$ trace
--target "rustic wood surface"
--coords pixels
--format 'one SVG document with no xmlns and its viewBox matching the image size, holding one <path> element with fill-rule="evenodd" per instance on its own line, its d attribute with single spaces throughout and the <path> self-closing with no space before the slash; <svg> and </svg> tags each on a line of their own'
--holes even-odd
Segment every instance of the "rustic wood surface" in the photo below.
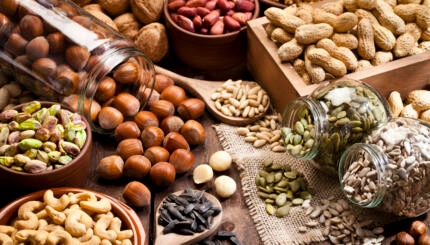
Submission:
<svg viewBox="0 0 430 245">
<path fill-rule="evenodd" d="M 242 189 L 240 182 L 239 173 L 234 166 L 231 169 L 223 173 L 232 177 L 236 180 L 238 187 L 237 191 L 233 197 L 220 200 L 223 208 L 223 216 L 220 228 L 221 229 L 235 232 L 240 242 L 245 245 L 258 245 L 263 244 L 259 237 L 242 195 Z M 161 189 L 153 186 L 148 179 L 142 180 L 151 189 L 152 197 L 152 202 L 150 206 L 136 209 L 135 210 L 144 225 L 147 236 L 146 244 L 153 244 L 155 234 L 154 219 L 154 210 L 165 196 L 170 193 L 188 188 L 201 190 L 205 190 L 211 194 L 215 194 L 213 183 L 201 185 L 195 185 L 192 180 L 192 169 L 186 173 L 178 176 L 175 183 L 166 188 Z M 119 200 L 123 201 L 122 194 L 123 189 L 129 180 L 123 179 L 116 181 L 104 181 L 99 178 L 95 171 L 98 161 L 103 158 L 115 152 L 117 144 L 114 139 L 104 136 L 94 134 L 91 165 L 87 180 L 83 187 L 87 189 L 98 191 L 109 195 Z M 222 149 L 212 125 L 220 122 L 207 112 L 198 120 L 204 125 L 206 131 L 206 135 L 204 143 L 191 149 L 195 155 L 195 166 L 201 163 L 207 163 L 211 154 L 218 150 Z M 383 245 L 395 244 L 394 239 L 396 233 L 402 230 L 407 230 L 411 222 L 416 219 L 423 220 L 426 224 L 430 226 L 430 216 L 426 214 L 413 219 L 407 219 L 385 226 L 385 238 Z M 203 75 L 195 76 L 196 72 L 185 67 L 176 67 L 175 71 L 187 76 L 191 76 L 203 79 L 210 79 L 207 77 L 212 77 L 216 80 L 220 80 L 219 74 L 204 73 Z M 238 74 L 238 70 L 226 71 L 222 76 L 229 76 L 232 74 L 243 79 L 253 80 L 248 73 L 242 73 L 244 69 L 240 69 Z M 0 199 L 0 207 L 5 205 L 19 196 L 26 193 L 18 193 L 14 192 L 12 196 L 2 196 Z M 2 189 L 9 188 L 13 190 L 12 186 L 2 187 Z M 329 244 L 327 241 L 319 244 Z M 215 177 L 219 175 L 219 173 L 215 173 Z"/>
</svg>

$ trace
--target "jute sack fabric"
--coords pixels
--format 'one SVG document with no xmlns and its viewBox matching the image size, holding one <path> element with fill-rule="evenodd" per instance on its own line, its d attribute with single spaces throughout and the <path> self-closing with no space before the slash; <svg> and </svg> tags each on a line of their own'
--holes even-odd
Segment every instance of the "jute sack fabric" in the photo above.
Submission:
<svg viewBox="0 0 430 245">
<path fill-rule="evenodd" d="M 255 177 L 262 168 L 264 159 L 271 159 L 276 162 L 288 165 L 304 174 L 308 182 L 309 186 L 315 190 L 315 194 L 311 200 L 311 205 L 318 205 L 322 199 L 333 198 L 337 199 L 344 198 L 343 194 L 335 177 L 327 175 L 314 167 L 307 161 L 295 159 L 286 153 L 277 153 L 270 151 L 267 146 L 258 149 L 254 148 L 251 144 L 244 142 L 243 137 L 236 133 L 236 127 L 225 124 L 218 124 L 213 126 L 224 150 L 231 154 L 234 160 L 236 166 L 240 172 L 241 183 L 243 190 L 243 195 L 251 216 L 255 224 L 258 233 L 261 239 L 264 244 L 307 244 L 313 242 L 325 241 L 328 238 L 323 235 L 323 227 L 310 229 L 305 233 L 298 232 L 298 227 L 306 225 L 311 219 L 306 213 L 306 209 L 300 206 L 292 207 L 289 213 L 286 217 L 280 218 L 268 215 L 266 211 L 264 202 L 257 194 L 257 188 L 255 182 Z M 360 217 L 367 216 L 378 224 L 382 224 L 392 221 L 393 217 L 387 215 L 370 209 L 365 210 L 361 209 L 354 209 Z"/>
</svg>

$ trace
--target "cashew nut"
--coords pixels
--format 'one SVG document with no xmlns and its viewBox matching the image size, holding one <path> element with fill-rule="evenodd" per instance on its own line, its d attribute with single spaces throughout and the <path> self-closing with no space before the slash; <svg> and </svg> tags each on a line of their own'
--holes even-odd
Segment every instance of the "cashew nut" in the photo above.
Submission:
<svg viewBox="0 0 430 245">
<path fill-rule="evenodd" d="M 58 230 L 50 233 L 49 234 L 46 240 L 46 244 L 49 245 L 55 245 L 59 244 L 70 245 L 79 245 L 79 241 L 73 238 L 71 234 L 65 231 Z"/>
<path fill-rule="evenodd" d="M 20 220 L 16 220 L 15 224 L 14 222 L 14 227 L 18 230 L 23 230 L 25 229 L 34 230 L 37 228 L 38 224 L 38 220 L 37 215 L 31 212 L 26 212 L 22 214 L 22 218 Z"/>
<path fill-rule="evenodd" d="M 87 229 L 91 227 L 93 223 L 92 219 L 88 214 L 81 210 L 75 210 L 68 215 L 65 221 L 65 229 L 72 235 L 76 237 L 82 236 L 87 233 Z"/>
<path fill-rule="evenodd" d="M 44 207 L 44 206 L 43 202 L 39 201 L 29 201 L 23 204 L 22 204 L 18 210 L 18 218 L 22 218 L 24 213 L 26 212 L 30 212 L 35 213 L 35 212 L 43 209 Z"/>
<path fill-rule="evenodd" d="M 38 218 L 39 219 L 45 219 L 49 216 L 48 215 L 45 209 L 43 209 L 36 213 L 36 215 Z"/>
<path fill-rule="evenodd" d="M 5 245 L 13 245 L 13 241 L 11 237 L 5 234 L 1 233 L 0 234 L 0 244 Z"/>
<path fill-rule="evenodd" d="M 62 211 L 68 206 L 70 201 L 68 195 L 65 194 L 63 195 L 59 198 L 55 198 L 52 190 L 46 190 L 44 194 L 43 199 L 45 203 L 53 208 L 58 211 Z"/>
<path fill-rule="evenodd" d="M 43 229 L 41 230 L 45 230 L 45 228 L 48 224 L 48 221 L 45 219 L 39 219 L 38 222 L 38 228 L 36 229 L 40 230 Z"/>
<path fill-rule="evenodd" d="M 108 229 L 113 230 L 117 233 L 117 240 L 121 241 L 126 239 L 130 239 L 133 235 L 133 234 L 132 230 L 128 229 L 129 230 L 121 230 L 121 228 L 122 222 L 120 218 L 116 217 L 114 217 L 111 222 Z"/>
<path fill-rule="evenodd" d="M 14 235 L 13 238 L 14 239 L 20 243 L 28 244 L 45 244 L 47 238 L 49 233 L 45 231 L 41 230 L 32 230 L 25 229 L 17 231 Z"/>
<path fill-rule="evenodd" d="M 95 193 L 87 192 L 82 192 L 80 193 L 69 193 L 69 196 L 70 204 L 76 204 L 82 201 L 97 201 L 97 197 L 93 194 Z"/>
<path fill-rule="evenodd" d="M 120 244 L 121 245 L 132 245 L 133 244 L 130 239 L 125 239 L 127 240 L 122 240 Z"/>
<path fill-rule="evenodd" d="M 81 201 L 80 204 L 81 207 L 92 212 L 99 213 L 106 213 L 110 211 L 111 209 L 111 204 L 109 200 L 105 198 L 101 198 L 100 200 L 96 201 Z"/>
<path fill-rule="evenodd" d="M 106 239 L 104 239 L 101 241 L 101 245 L 112 245 L 112 242 Z"/>
<path fill-rule="evenodd" d="M 84 245 L 99 245 L 101 243 L 101 239 L 97 236 L 94 235 L 91 237 L 92 238 L 86 241 L 81 241 L 81 243 L 79 244 Z M 93 229 L 88 229 L 91 230 Z"/>
<path fill-rule="evenodd" d="M 106 239 L 112 242 L 113 242 L 116 240 L 117 236 L 116 232 L 112 230 L 108 230 L 109 225 L 113 218 L 112 216 L 108 215 L 102 215 L 96 223 L 94 227 L 94 233 L 102 239 Z"/>
<path fill-rule="evenodd" d="M 85 234 L 77 238 L 80 242 L 86 242 L 90 240 L 94 235 L 94 232 L 92 228 L 88 228 L 90 229 L 87 229 Z"/>
<path fill-rule="evenodd" d="M 64 230 L 64 227 L 60 225 L 52 224 L 48 224 L 48 225 L 42 228 L 43 229 L 39 228 L 39 230 L 44 230 L 48 232 L 52 232 L 58 230 Z"/>
<path fill-rule="evenodd" d="M 1 233 L 5 234 L 10 235 L 16 231 L 16 229 L 14 227 L 6 225 L 0 225 L 0 233 Z"/>
<path fill-rule="evenodd" d="M 80 206 L 78 205 L 80 204 L 74 204 L 72 205 L 71 205 L 63 211 L 67 216 L 71 213 L 75 211 L 76 210 L 81 210 Z"/>
<path fill-rule="evenodd" d="M 63 213 L 56 210 L 52 207 L 50 206 L 46 206 L 45 209 L 48 215 L 52 220 L 55 224 L 61 225 L 64 224 L 64 223 L 66 219 L 66 215 Z"/>
</svg>

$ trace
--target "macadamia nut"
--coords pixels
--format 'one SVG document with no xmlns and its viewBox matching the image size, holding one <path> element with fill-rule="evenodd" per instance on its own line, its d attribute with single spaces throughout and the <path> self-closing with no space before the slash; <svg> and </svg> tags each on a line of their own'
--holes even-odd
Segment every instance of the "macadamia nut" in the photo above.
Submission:
<svg viewBox="0 0 430 245">
<path fill-rule="evenodd" d="M 201 164 L 194 169 L 193 174 L 193 179 L 196 184 L 201 184 L 209 182 L 213 177 L 213 171 L 211 167 L 207 164 Z"/>
<path fill-rule="evenodd" d="M 228 198 L 232 196 L 236 191 L 236 189 L 237 189 L 235 180 L 230 177 L 225 175 L 221 175 L 215 179 L 215 187 L 217 195 L 218 195 L 223 198 Z"/>
<path fill-rule="evenodd" d="M 228 152 L 224 151 L 217 151 L 210 156 L 209 163 L 213 170 L 218 171 L 224 171 L 229 169 L 232 163 L 232 158 Z"/>
</svg>

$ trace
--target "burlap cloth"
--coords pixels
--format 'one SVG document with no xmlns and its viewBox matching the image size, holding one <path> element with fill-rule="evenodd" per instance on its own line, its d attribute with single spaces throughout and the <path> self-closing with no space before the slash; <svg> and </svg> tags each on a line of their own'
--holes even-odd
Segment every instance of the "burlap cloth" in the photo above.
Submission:
<svg viewBox="0 0 430 245">
<path fill-rule="evenodd" d="M 287 164 L 304 174 L 308 182 L 309 186 L 315 190 L 315 194 L 311 200 L 311 205 L 319 204 L 321 199 L 326 199 L 330 197 L 339 199 L 344 197 L 340 189 L 339 184 L 335 177 L 323 173 L 314 167 L 308 162 L 296 159 L 290 156 L 286 153 L 277 153 L 270 151 L 267 146 L 258 149 L 254 148 L 251 144 L 244 142 L 243 137 L 236 133 L 236 127 L 221 123 L 213 126 L 224 150 L 230 153 L 234 160 L 235 166 L 239 169 L 244 198 L 259 235 L 264 244 L 306 244 L 326 240 L 323 234 L 323 228 L 312 229 L 305 233 L 298 232 L 298 227 L 303 226 L 312 219 L 305 215 L 305 209 L 299 206 L 291 208 L 289 214 L 283 218 L 268 215 L 266 211 L 264 202 L 257 194 L 257 188 L 255 184 L 255 177 L 260 169 L 262 169 L 262 164 L 265 159 L 272 159 L 276 162 Z M 360 215 L 364 215 L 374 220 L 378 224 L 383 224 L 393 221 L 393 217 L 379 212 L 375 210 L 365 209 L 355 209 Z"/>
</svg>

